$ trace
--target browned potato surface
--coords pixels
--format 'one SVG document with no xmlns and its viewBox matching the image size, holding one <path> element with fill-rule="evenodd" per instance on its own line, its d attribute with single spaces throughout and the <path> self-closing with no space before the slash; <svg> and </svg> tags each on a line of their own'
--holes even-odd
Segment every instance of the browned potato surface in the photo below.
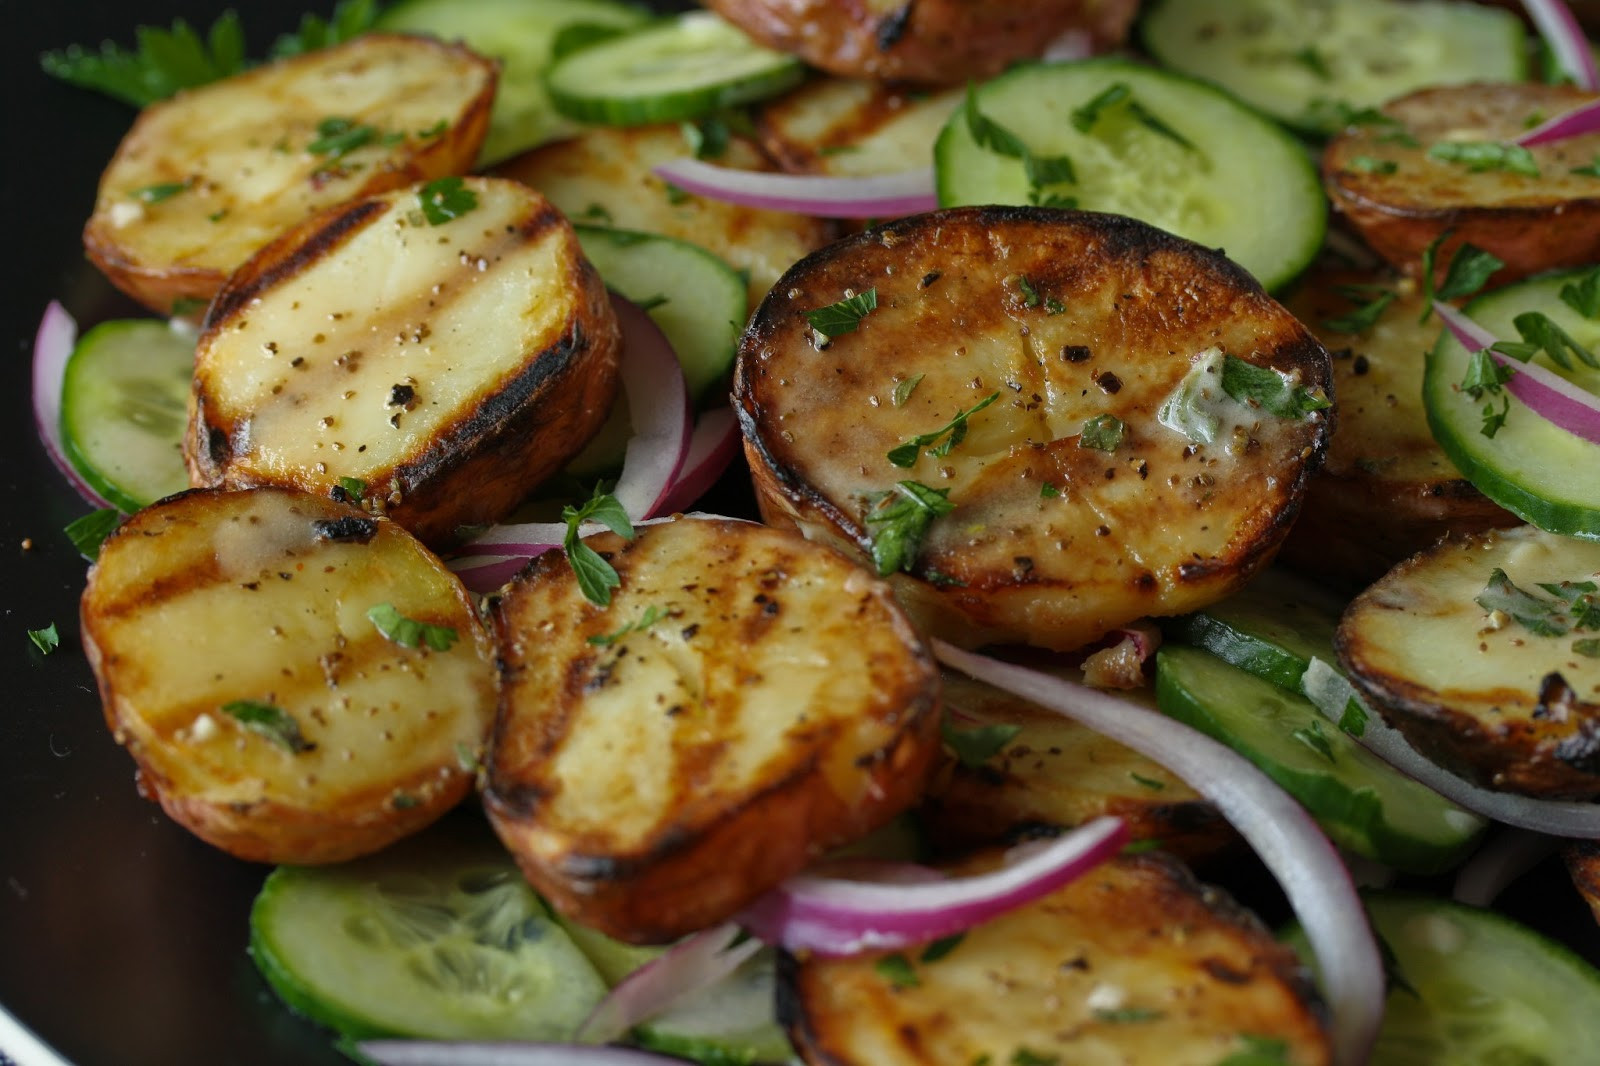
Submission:
<svg viewBox="0 0 1600 1066">
<path fill-rule="evenodd" d="M 1422 401 L 1422 381 L 1426 355 L 1438 338 L 1442 327 L 1436 316 L 1422 324 L 1423 300 L 1417 283 L 1385 271 L 1320 268 L 1304 279 L 1283 302 L 1330 350 L 1339 416 L 1324 466 L 1310 483 L 1299 519 L 1284 544 L 1282 560 L 1325 581 L 1365 586 L 1403 559 L 1431 545 L 1448 532 L 1470 532 L 1519 524 L 1515 517 L 1487 499 L 1460 474 L 1432 437 Z M 1336 321 L 1379 295 L 1375 287 L 1399 294 L 1370 328 L 1353 331 L 1339 328 Z M 1344 287 L 1361 287 L 1346 296 Z"/>
<path fill-rule="evenodd" d="M 1594 95 L 1572 87 L 1527 84 L 1481 84 L 1425 89 L 1385 104 L 1381 110 L 1391 121 L 1352 126 L 1328 144 L 1322 162 L 1324 181 L 1333 203 L 1360 231 L 1372 248 L 1394 265 L 1415 275 L 1424 249 L 1443 233 L 1450 232 L 1435 261 L 1442 266 L 1463 241 L 1496 254 L 1506 265 L 1493 280 L 1499 285 L 1538 271 L 1586 264 L 1600 259 L 1600 177 L 1576 171 L 1591 166 L 1600 154 L 1600 132 L 1529 148 L 1537 177 L 1493 165 L 1482 167 L 1432 157 L 1455 142 L 1497 143 L 1510 141 L 1539 122 L 1594 100 Z"/>
<path fill-rule="evenodd" d="M 965 208 L 920 215 L 840 242 L 795 265 L 776 286 L 746 332 L 736 365 L 735 397 L 763 516 L 862 555 L 899 543 L 897 590 L 924 628 L 958 643 L 1021 642 L 1058 649 L 1077 648 L 1134 619 L 1189 611 L 1225 595 L 1271 558 L 1294 516 L 1305 481 L 1320 461 L 1330 423 L 1327 410 L 1285 418 L 1227 394 L 1217 380 L 1245 366 L 1301 396 L 1319 395 L 1329 384 L 1328 356 L 1308 331 L 1241 270 L 1217 254 L 1128 218 L 1032 208 Z M 820 340 L 811 313 L 870 292 L 876 303 L 854 329 Z M 947 515 L 910 500 L 910 492 L 947 493 Z M 1084 432 L 1096 418 L 1101 429 L 1120 427 L 1115 442 Z M 930 519 L 902 525 L 893 508 Z"/>
<path fill-rule="evenodd" d="M 190 831 L 242 859 L 302 864 L 339 861 L 376 850 L 433 821 L 469 793 L 474 779 L 460 755 L 482 749 L 496 702 L 492 652 L 468 594 L 441 562 L 395 524 L 334 501 L 287 490 L 195 491 L 169 498 L 132 516 L 103 546 L 80 605 L 83 644 L 97 679 L 108 725 L 138 763 L 140 788 Z M 442 652 L 414 639 L 408 648 L 380 631 L 367 611 L 386 603 L 407 620 L 450 629 L 455 637 Z"/>
<path fill-rule="evenodd" d="M 995 75 L 1017 60 L 1039 56 L 1057 39 L 1083 36 L 1096 51 L 1120 46 L 1138 9 L 1138 0 L 1010 0 L 1006 4 L 973 0 L 705 0 L 707 5 L 769 47 L 797 54 L 810 65 L 848 77 L 952 85 Z"/>
<path fill-rule="evenodd" d="M 797 259 L 827 242 L 832 233 L 826 221 L 805 215 L 752 208 L 682 193 L 652 173 L 653 167 L 691 152 L 679 124 L 625 128 L 595 127 L 563 141 L 534 149 L 497 166 L 493 173 L 531 185 L 574 221 L 663 234 L 695 243 L 720 256 L 734 268 L 748 272 L 750 303 L 752 310 L 784 270 Z M 772 165 L 754 144 L 733 136 L 726 151 L 712 162 L 741 169 L 770 170 Z"/>
<path fill-rule="evenodd" d="M 582 448 L 606 417 L 615 394 L 621 337 L 603 282 L 583 255 L 571 226 L 553 206 L 523 185 L 499 179 L 466 178 L 455 195 L 471 197 L 472 206 L 453 219 L 431 222 L 423 208 L 429 186 L 410 187 L 332 208 L 272 242 L 231 278 L 210 309 L 198 347 L 186 451 L 192 482 L 230 487 L 288 483 L 324 495 L 351 478 L 363 482 L 368 508 L 385 512 L 432 546 L 454 543 L 463 528 L 499 520 Z"/>
<path fill-rule="evenodd" d="M 783 957 L 780 964 L 779 1015 L 805 1061 L 816 1066 L 957 1066 L 1054 1063 L 1088 1066 L 1214 1066 L 1261 1043 L 1283 1044 L 1283 1063 L 1314 1066 L 1332 1061 L 1329 1045 L 1309 979 L 1293 953 L 1220 891 L 1200 885 L 1172 858 L 1153 853 L 1114 859 L 1044 898 L 972 928 L 947 955 L 926 962 L 917 948 L 905 951 L 903 966 L 883 966 L 883 952 L 838 959 Z M 955 869 L 968 872 L 996 860 L 990 855 Z"/>
<path fill-rule="evenodd" d="M 162 314 L 187 301 L 208 302 L 230 273 L 280 232 L 330 205 L 468 169 L 484 137 L 496 85 L 496 66 L 461 46 L 392 34 L 368 34 L 347 43 L 282 60 L 147 106 L 124 139 L 101 180 L 95 208 L 83 234 L 88 256 L 116 286 Z"/>
<path fill-rule="evenodd" d="M 939 673 L 886 586 L 836 553 L 787 532 L 730 519 L 682 519 L 639 528 L 631 542 L 606 532 L 585 541 L 614 566 L 622 582 L 606 609 L 587 601 L 560 553 L 544 554 L 509 586 L 494 614 L 502 671 L 502 699 L 489 759 L 485 802 L 492 821 L 531 882 L 567 917 L 633 943 L 664 942 L 724 920 L 832 847 L 858 838 L 916 802 L 938 749 Z"/>
<path fill-rule="evenodd" d="M 963 89 L 928 93 L 861 80 L 826 77 L 813 79 L 764 107 L 757 118 L 764 148 L 788 171 L 846 176 L 886 174 L 931 164 L 934 142 L 951 114 L 961 104 Z"/>
<path fill-rule="evenodd" d="M 930 839 L 942 850 L 954 851 L 1003 841 L 1016 832 L 1035 826 L 1072 827 L 1106 814 L 1123 817 L 1134 840 L 1158 840 L 1164 849 L 1188 859 L 1214 854 L 1238 842 L 1229 824 L 1185 782 L 1154 762 L 1060 714 L 1044 709 L 955 672 L 944 675 L 946 729 L 957 733 L 1001 726 L 1018 726 L 1016 734 L 996 754 L 976 766 L 951 758 L 936 774 L 921 811 Z"/>
<path fill-rule="evenodd" d="M 1563 846 L 1562 855 L 1576 889 L 1590 908 L 1596 919 L 1600 923 L 1600 842 L 1589 840 L 1573 840 Z"/>
<path fill-rule="evenodd" d="M 1558 536 L 1526 526 L 1450 539 L 1402 563 L 1350 604 L 1335 635 L 1340 659 L 1355 686 L 1421 753 L 1486 787 L 1545 798 L 1600 799 L 1600 662 L 1581 644 L 1594 630 L 1573 627 L 1576 610 L 1548 613 L 1562 599 L 1542 586 L 1600 581 L 1600 543 Z M 1522 593 L 1490 590 L 1497 569 Z"/>
</svg>

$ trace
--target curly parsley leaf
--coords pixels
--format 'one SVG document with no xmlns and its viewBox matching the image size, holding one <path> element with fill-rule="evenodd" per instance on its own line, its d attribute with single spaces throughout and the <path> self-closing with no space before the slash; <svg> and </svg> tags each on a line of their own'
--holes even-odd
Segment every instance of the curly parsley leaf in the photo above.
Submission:
<svg viewBox="0 0 1600 1066">
<path fill-rule="evenodd" d="M 457 174 L 429 181 L 417 193 L 422 212 L 430 225 L 440 225 L 458 218 L 474 210 L 478 205 L 477 192 L 465 186 L 464 179 Z"/>
<path fill-rule="evenodd" d="M 579 527 L 586 521 L 599 522 L 626 540 L 634 536 L 633 526 L 626 512 L 614 496 L 603 492 L 598 485 L 591 498 L 580 507 L 564 506 L 561 516 L 566 528 L 563 544 L 564 552 L 579 584 L 580 590 L 586 599 L 599 606 L 610 606 L 611 590 L 620 587 L 620 578 L 610 564 L 580 538 Z"/>
<path fill-rule="evenodd" d="M 171 96 L 183 89 L 198 86 L 241 72 L 246 66 L 242 30 L 237 14 L 228 10 L 214 22 L 204 38 L 182 18 L 167 28 L 141 26 L 136 29 L 136 45 L 131 51 L 111 41 L 103 41 L 96 53 L 75 44 L 61 50 L 44 53 L 39 60 L 46 73 L 80 87 L 102 92 L 139 108 Z"/>
<path fill-rule="evenodd" d="M 948 498 L 948 490 L 935 489 L 915 481 L 905 480 L 897 483 L 894 489 L 878 495 L 865 517 L 871 539 L 871 553 L 878 576 L 885 576 L 898 571 L 909 571 L 913 565 L 922 540 L 933 520 L 954 511 L 954 505 Z"/>
<path fill-rule="evenodd" d="M 997 390 L 969 408 L 958 412 L 948 423 L 934 431 L 915 436 L 887 452 L 887 457 L 894 466 L 908 468 L 916 464 L 923 448 L 927 448 L 930 455 L 940 459 L 945 456 L 966 437 L 969 417 L 995 402 L 1001 394 Z"/>
<path fill-rule="evenodd" d="M 380 603 L 367 610 L 367 617 L 384 637 L 405 648 L 416 648 L 425 644 L 434 651 L 447 652 L 458 639 L 458 632 L 452 627 L 436 625 L 415 620 L 403 615 L 390 603 Z"/>
<path fill-rule="evenodd" d="M 344 0 L 334 8 L 331 18 L 325 20 L 313 14 L 304 14 L 296 32 L 280 36 L 274 43 L 269 54 L 274 59 L 297 55 L 353 39 L 373 26 L 378 14 L 377 0 Z"/>
<path fill-rule="evenodd" d="M 1461 244 L 1453 254 L 1437 287 L 1434 282 L 1436 257 L 1443 243 L 1455 231 L 1447 229 L 1427 245 L 1420 258 L 1423 312 L 1418 321 L 1424 323 L 1431 317 L 1434 299 L 1452 299 L 1469 296 L 1478 291 L 1493 273 L 1505 264 L 1493 255 L 1468 243 Z"/>
<path fill-rule="evenodd" d="M 262 735 L 294 754 L 304 753 L 314 749 L 316 745 L 306 740 L 297 721 L 285 711 L 270 703 L 248 700 L 235 700 L 222 705 L 221 711 L 232 717 L 246 728 Z"/>
<path fill-rule="evenodd" d="M 834 337 L 855 331 L 862 320 L 877 307 L 877 293 L 875 287 L 846 297 L 832 304 L 805 312 L 807 322 L 818 338 L 818 346 L 824 346 Z"/>
</svg>

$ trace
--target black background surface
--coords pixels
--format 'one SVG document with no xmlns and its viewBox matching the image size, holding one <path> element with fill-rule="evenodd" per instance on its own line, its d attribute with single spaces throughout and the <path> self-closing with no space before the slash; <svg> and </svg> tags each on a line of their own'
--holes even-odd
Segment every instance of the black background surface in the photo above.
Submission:
<svg viewBox="0 0 1600 1066">
<path fill-rule="evenodd" d="M 38 53 L 74 42 L 94 45 L 106 37 L 128 44 L 138 23 L 165 25 L 180 14 L 204 29 L 224 7 L 187 0 L 138 0 L 132 3 L 45 0 L 11 13 L 4 35 L 5 161 L 0 170 L 0 231 L 5 234 L 3 417 L 0 421 L 0 840 L 0 1006 L 77 1066 L 344 1064 L 325 1034 L 284 1011 L 258 977 L 245 952 L 248 907 L 267 869 L 231 859 L 192 838 L 136 793 L 131 759 L 111 741 L 77 637 L 76 606 L 86 567 L 60 530 L 88 509 L 54 470 L 35 436 L 29 406 L 29 359 L 34 331 L 48 299 L 60 298 L 81 322 L 138 312 L 83 260 L 78 234 L 92 207 L 97 178 L 133 117 L 132 108 L 56 82 L 39 72 Z M 1513 890 L 1508 908 L 1600 959 L 1600 935 L 1553 860 Z M 238 0 L 250 54 L 257 56 L 298 21 L 298 5 Z M 63 645 L 51 656 L 38 655 L 25 633 L 55 622 Z M 1271 891 L 1260 901 L 1274 918 Z"/>
</svg>

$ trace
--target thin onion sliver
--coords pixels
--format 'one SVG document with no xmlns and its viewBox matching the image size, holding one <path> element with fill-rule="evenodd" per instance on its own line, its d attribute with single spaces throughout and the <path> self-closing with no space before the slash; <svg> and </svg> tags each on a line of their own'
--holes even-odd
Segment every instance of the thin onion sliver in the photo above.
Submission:
<svg viewBox="0 0 1600 1066">
<path fill-rule="evenodd" d="M 859 177 L 789 174 L 743 170 L 719 166 L 685 156 L 656 166 L 655 174 L 687 192 L 748 207 L 836 218 L 891 218 L 933 210 L 937 206 L 932 167 L 921 167 L 893 174 Z"/>
</svg>

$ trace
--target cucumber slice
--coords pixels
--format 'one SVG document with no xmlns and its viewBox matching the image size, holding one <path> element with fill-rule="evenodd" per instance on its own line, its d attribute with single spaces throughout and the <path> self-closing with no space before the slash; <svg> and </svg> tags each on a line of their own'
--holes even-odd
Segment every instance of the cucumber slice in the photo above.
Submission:
<svg viewBox="0 0 1600 1066">
<path fill-rule="evenodd" d="M 434 831 L 370 858 L 330 867 L 278 867 L 267 879 L 251 910 L 249 951 L 268 982 L 289 1006 L 351 1038 L 395 1036 L 441 1039 L 568 1040 L 607 989 L 597 972 L 545 909 L 506 853 L 483 832 L 466 839 Z"/>
<path fill-rule="evenodd" d="M 638 125 L 687 119 L 776 95 L 803 80 L 806 70 L 798 58 L 757 45 L 741 30 L 709 12 L 696 11 L 666 18 L 639 30 L 592 45 L 559 59 L 549 70 L 545 81 L 553 103 L 561 113 L 579 121 L 613 125 Z"/>
<path fill-rule="evenodd" d="M 1229 745 L 1254 763 L 1306 807 L 1335 842 L 1349 850 L 1406 872 L 1424 874 L 1445 870 L 1463 857 L 1486 823 L 1388 766 L 1330 723 L 1306 699 L 1230 665 L 1200 649 L 1169 644 L 1157 653 L 1156 697 L 1162 711 Z"/>
<path fill-rule="evenodd" d="M 1364 899 L 1375 930 L 1393 953 L 1400 973 L 1416 994 L 1396 985 L 1389 990 L 1383 1022 L 1370 1062 L 1374 1066 L 1546 1066 L 1593 1061 L 1597 1046 L 1596 1016 L 1600 1016 L 1600 972 L 1564 947 L 1500 915 L 1434 898 L 1393 892 L 1369 893 Z M 1314 958 L 1300 928 L 1289 929 L 1285 937 L 1307 963 Z"/>
<path fill-rule="evenodd" d="M 1208 83 L 1118 59 L 1022 65 L 975 89 L 970 102 L 981 116 L 977 124 L 1002 127 L 999 151 L 974 137 L 971 106 L 958 109 L 943 129 L 935 146 L 937 195 L 941 205 L 1045 203 L 1129 215 L 1204 245 L 1221 248 L 1271 290 L 1292 280 L 1316 255 L 1325 234 L 1327 206 L 1315 165 L 1300 144 L 1288 133 Z M 1069 159 L 1072 177 L 1060 180 L 1064 168 L 1042 164 Z M 1103 103 L 1118 87 L 1127 91 L 1119 102 Z M 1006 132 L 1027 150 L 1004 146 Z"/>
<path fill-rule="evenodd" d="M 85 481 L 118 509 L 130 513 L 190 486 L 181 450 L 194 362 L 195 338 L 191 328 L 155 320 L 115 320 L 101 323 L 83 335 L 69 357 L 63 382 L 61 422 L 64 452 Z"/>
<path fill-rule="evenodd" d="M 1331 664 L 1337 662 L 1333 637 L 1346 602 L 1324 588 L 1280 570 L 1269 569 L 1252 580 L 1245 588 L 1199 612 L 1166 621 L 1163 628 L 1171 640 L 1202 647 L 1225 662 L 1292 692 L 1302 692 L 1302 679 L 1313 658 Z"/>
<path fill-rule="evenodd" d="M 747 1066 L 754 1063 L 788 1063 L 795 1057 L 789 1040 L 776 1021 L 775 1004 L 776 989 L 775 952 L 770 948 L 761 950 L 726 979 L 691 996 L 635 1029 L 634 1039 L 641 1047 L 713 1066 Z"/>
<path fill-rule="evenodd" d="M 1149 7 L 1139 27 L 1144 47 L 1164 65 L 1216 83 L 1255 108 L 1307 132 L 1326 135 L 1344 127 L 1349 109 L 1372 107 L 1421 87 L 1477 81 L 1512 82 L 1527 78 L 1526 38 L 1518 18 L 1506 11 L 1473 4 L 1424 0 L 1165 0 Z"/>
<path fill-rule="evenodd" d="M 1427 357 L 1422 393 L 1429 424 L 1442 449 L 1467 479 L 1495 503 L 1549 532 L 1600 540 L 1600 447 L 1550 424 L 1512 396 L 1505 423 L 1492 438 L 1482 435 L 1484 400 L 1475 401 L 1459 389 L 1471 355 L 1447 330 Z M 1467 305 L 1467 314 L 1504 341 L 1520 339 L 1513 321 L 1518 314 L 1538 311 L 1592 352 L 1600 352 L 1600 320 L 1587 318 L 1561 299 L 1563 287 L 1580 284 L 1596 267 L 1526 279 L 1485 295 Z M 1600 391 L 1600 371 L 1571 358 L 1572 370 L 1560 369 L 1542 352 L 1534 359 L 1589 391 Z"/>
<path fill-rule="evenodd" d="M 491 165 L 537 145 L 574 133 L 578 127 L 555 110 L 544 87 L 544 77 L 552 59 L 552 46 L 563 30 L 576 26 L 623 30 L 642 26 L 650 17 L 647 10 L 612 0 L 406 0 L 382 12 L 376 27 L 390 31 L 429 34 L 445 40 L 461 40 L 478 53 L 501 61 L 501 68 L 488 132 L 478 158 L 478 167 Z"/>
</svg>

